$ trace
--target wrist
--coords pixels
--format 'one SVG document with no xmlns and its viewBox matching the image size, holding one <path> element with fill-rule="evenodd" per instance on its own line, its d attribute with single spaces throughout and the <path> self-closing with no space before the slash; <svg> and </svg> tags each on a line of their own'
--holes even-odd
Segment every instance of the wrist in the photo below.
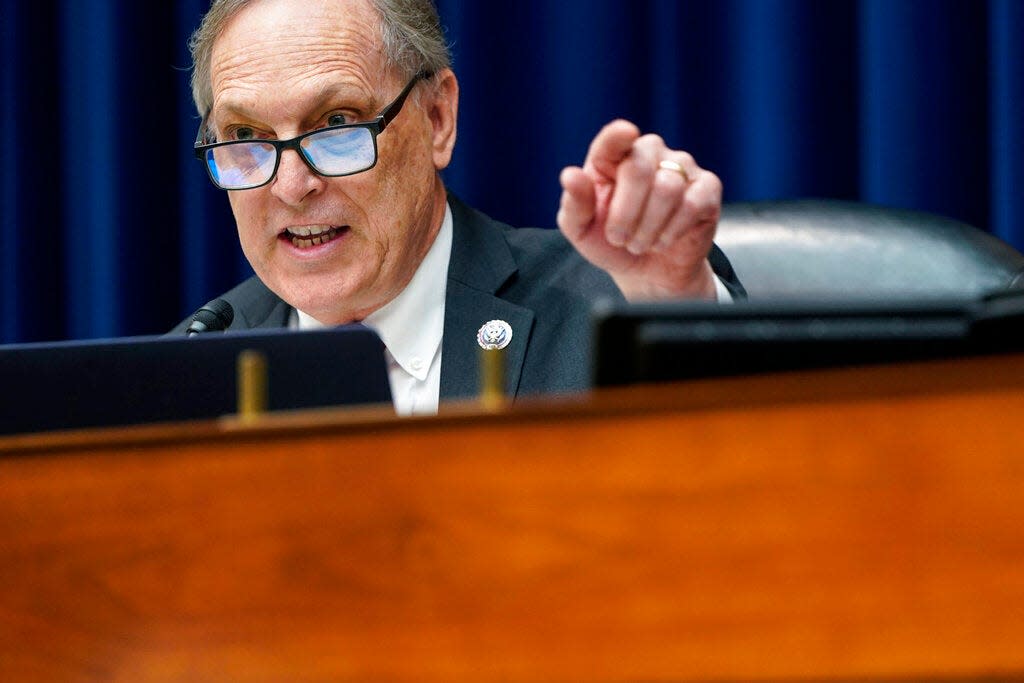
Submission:
<svg viewBox="0 0 1024 683">
<path fill-rule="evenodd" d="M 715 274 L 708 260 L 704 259 L 691 273 L 673 272 L 669 277 L 653 279 L 648 276 L 612 275 L 614 281 L 629 302 L 676 300 L 685 299 L 715 301 L 719 298 Z"/>
</svg>

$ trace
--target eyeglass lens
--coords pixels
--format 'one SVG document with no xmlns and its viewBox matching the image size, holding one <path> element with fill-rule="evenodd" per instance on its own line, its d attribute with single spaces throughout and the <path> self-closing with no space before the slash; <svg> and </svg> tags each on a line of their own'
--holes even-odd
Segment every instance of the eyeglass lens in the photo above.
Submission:
<svg viewBox="0 0 1024 683">
<path fill-rule="evenodd" d="M 318 173 L 329 176 L 349 175 L 373 167 L 376 155 L 372 131 L 365 127 L 349 128 L 326 129 L 303 138 L 299 144 L 302 154 Z M 256 140 L 220 146 L 207 150 L 206 161 L 212 177 L 219 186 L 229 189 L 242 189 L 262 185 L 270 180 L 276 167 L 278 151 L 273 144 Z"/>
<path fill-rule="evenodd" d="M 325 130 L 303 139 L 300 144 L 304 154 L 318 171 L 326 175 L 340 175 L 352 173 L 369 168 L 375 161 L 374 141 L 371 131 L 364 127 Z"/>
<path fill-rule="evenodd" d="M 218 185 L 227 188 L 243 188 L 256 186 L 266 182 L 275 170 L 277 151 L 272 144 L 252 142 L 247 144 L 226 145 L 207 150 L 206 160 L 211 176 Z"/>
</svg>

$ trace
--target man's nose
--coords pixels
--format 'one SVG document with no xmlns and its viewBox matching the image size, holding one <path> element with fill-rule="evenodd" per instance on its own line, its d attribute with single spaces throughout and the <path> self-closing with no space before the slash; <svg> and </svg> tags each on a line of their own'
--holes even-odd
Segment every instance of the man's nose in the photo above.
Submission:
<svg viewBox="0 0 1024 683">
<path fill-rule="evenodd" d="M 301 204 L 308 196 L 318 193 L 324 188 L 325 178 L 319 174 L 315 173 L 298 151 L 291 149 L 287 149 L 282 152 L 276 176 L 271 185 L 271 191 L 276 197 L 286 204 L 294 206 Z"/>
</svg>

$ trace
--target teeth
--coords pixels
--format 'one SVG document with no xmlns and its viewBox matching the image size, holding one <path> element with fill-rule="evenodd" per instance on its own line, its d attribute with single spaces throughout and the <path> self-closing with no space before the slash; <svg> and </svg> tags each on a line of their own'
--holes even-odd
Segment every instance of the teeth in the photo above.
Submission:
<svg viewBox="0 0 1024 683">
<path fill-rule="evenodd" d="M 330 231 L 333 227 L 324 225 L 326 226 L 297 226 L 288 228 L 287 231 L 291 234 L 306 237 L 313 235 L 320 235 Z"/>
<path fill-rule="evenodd" d="M 297 248 L 307 248 L 326 243 L 334 239 L 338 234 L 339 230 L 329 227 L 325 228 L 315 227 L 304 227 L 300 228 L 291 228 L 287 231 L 291 236 L 291 243 Z"/>
</svg>

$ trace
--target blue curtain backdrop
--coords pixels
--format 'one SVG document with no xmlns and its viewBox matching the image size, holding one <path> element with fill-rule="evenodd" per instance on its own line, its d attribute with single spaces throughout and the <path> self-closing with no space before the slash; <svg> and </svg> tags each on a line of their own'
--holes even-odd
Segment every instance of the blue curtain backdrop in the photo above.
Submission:
<svg viewBox="0 0 1024 683">
<path fill-rule="evenodd" d="M 1024 0 L 714 0 L 522 0 L 514 3 L 438 0 L 462 87 L 459 140 L 447 181 L 458 194 L 493 215 L 514 224 L 553 226 L 558 196 L 557 172 L 566 164 L 579 163 L 593 134 L 610 119 L 621 116 L 689 151 L 724 180 L 727 201 L 811 196 L 845 198 L 932 211 L 968 221 L 1024 249 Z M 0 0 L 3 138 L 0 185 L 0 343 L 159 333 L 247 275 L 225 196 L 210 186 L 190 149 L 198 121 L 189 101 L 186 42 L 209 0 L 142 3 L 132 0 Z"/>
</svg>

